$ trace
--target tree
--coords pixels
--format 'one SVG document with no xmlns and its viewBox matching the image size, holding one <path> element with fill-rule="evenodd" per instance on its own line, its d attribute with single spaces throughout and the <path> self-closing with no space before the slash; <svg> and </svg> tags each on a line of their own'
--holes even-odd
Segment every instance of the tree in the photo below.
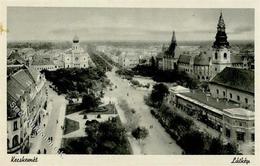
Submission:
<svg viewBox="0 0 260 166">
<path fill-rule="evenodd" d="M 138 140 L 142 140 L 146 138 L 148 136 L 149 132 L 145 127 L 138 127 L 132 131 L 132 135 Z"/>
<path fill-rule="evenodd" d="M 153 102 L 155 105 L 156 106 L 161 106 L 162 103 L 165 96 L 169 94 L 169 90 L 167 86 L 161 83 L 159 84 L 157 84 L 153 86 L 153 88 L 150 98 L 152 103 Z"/>
<path fill-rule="evenodd" d="M 151 67 L 155 69 L 156 67 L 156 62 L 154 57 L 152 55 L 151 60 Z"/>
<path fill-rule="evenodd" d="M 209 154 L 222 154 L 223 146 L 223 144 L 219 138 L 213 138 L 210 145 L 209 150 Z"/>
<path fill-rule="evenodd" d="M 83 97 L 81 107 L 82 105 L 82 108 L 86 109 L 88 112 L 91 111 L 95 110 L 99 105 L 100 103 L 100 98 L 96 98 L 94 94 L 85 94 Z"/>
</svg>

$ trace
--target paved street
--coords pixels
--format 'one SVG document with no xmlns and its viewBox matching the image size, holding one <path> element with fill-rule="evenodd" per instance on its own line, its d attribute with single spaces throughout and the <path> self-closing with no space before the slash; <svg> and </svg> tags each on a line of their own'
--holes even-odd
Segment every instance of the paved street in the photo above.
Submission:
<svg viewBox="0 0 260 166">
<path fill-rule="evenodd" d="M 30 153 L 37 153 L 39 148 L 42 154 L 44 149 L 48 150 L 47 151 L 47 154 L 55 154 L 60 147 L 61 142 L 62 138 L 62 132 L 61 125 L 63 125 L 64 121 L 65 114 L 65 110 L 67 102 L 64 96 L 60 95 L 60 96 L 50 88 L 48 86 L 48 104 L 47 109 L 48 115 L 45 115 L 44 119 L 41 125 L 41 129 L 47 137 L 53 137 L 53 146 L 50 146 L 48 142 L 40 135 L 39 135 L 35 138 L 34 139 L 33 146 L 30 151 Z M 45 128 L 44 126 L 45 123 Z"/>
<path fill-rule="evenodd" d="M 106 97 L 114 98 L 118 100 L 126 100 L 130 108 L 135 109 L 137 114 L 140 116 L 140 126 L 146 127 L 149 131 L 149 135 L 144 141 L 140 147 L 139 147 L 142 154 L 181 154 L 182 150 L 170 136 L 164 129 L 158 121 L 152 116 L 150 112 L 150 108 L 144 103 L 144 95 L 147 95 L 148 91 L 135 89 L 129 85 L 127 80 L 122 79 L 115 74 L 115 68 L 113 68 L 112 72 L 107 72 L 107 75 L 113 84 L 118 87 L 111 91 L 108 90 L 105 94 Z M 122 114 L 119 108 L 119 115 Z M 151 124 L 154 128 L 149 128 Z M 129 96 L 126 96 L 128 92 Z"/>
</svg>

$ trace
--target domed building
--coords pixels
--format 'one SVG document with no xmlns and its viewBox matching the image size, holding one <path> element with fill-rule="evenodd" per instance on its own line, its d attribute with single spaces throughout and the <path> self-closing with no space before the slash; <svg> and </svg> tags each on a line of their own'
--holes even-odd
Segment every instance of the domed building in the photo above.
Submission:
<svg viewBox="0 0 260 166">
<path fill-rule="evenodd" d="M 87 52 L 84 52 L 84 49 L 80 46 L 80 42 L 78 37 L 76 34 L 73 39 L 72 48 L 65 51 L 63 55 L 64 67 L 65 68 L 85 68 L 89 67 L 89 64 L 90 58 Z"/>
</svg>

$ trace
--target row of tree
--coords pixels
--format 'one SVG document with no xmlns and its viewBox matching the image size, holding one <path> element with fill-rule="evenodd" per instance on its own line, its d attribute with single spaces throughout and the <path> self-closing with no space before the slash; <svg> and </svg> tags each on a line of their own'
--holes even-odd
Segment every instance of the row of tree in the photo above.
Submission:
<svg viewBox="0 0 260 166">
<path fill-rule="evenodd" d="M 227 143 L 226 145 L 221 138 L 217 138 L 213 137 L 204 131 L 202 133 L 200 130 L 192 121 L 180 115 L 176 112 L 164 104 L 162 104 L 159 110 L 152 110 L 151 112 L 159 121 L 166 130 L 169 133 L 179 146 L 181 146 L 184 151 L 185 154 L 239 154 L 238 150 L 236 145 L 232 143 Z"/>
</svg>

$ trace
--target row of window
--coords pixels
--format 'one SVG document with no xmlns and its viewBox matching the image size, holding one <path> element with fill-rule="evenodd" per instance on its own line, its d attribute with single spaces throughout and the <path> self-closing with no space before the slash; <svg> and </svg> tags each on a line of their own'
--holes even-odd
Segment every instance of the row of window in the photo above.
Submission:
<svg viewBox="0 0 260 166">
<path fill-rule="evenodd" d="M 224 53 L 223 55 L 224 59 L 227 59 L 227 53 Z M 218 58 L 218 53 L 216 51 L 215 56 L 216 61 Z"/>
<path fill-rule="evenodd" d="M 200 79 L 204 80 L 208 80 L 210 78 L 208 76 L 204 76 L 206 77 L 202 76 L 200 78 L 199 74 L 198 77 L 199 81 Z"/>
<path fill-rule="evenodd" d="M 236 133 L 237 139 L 237 141 L 241 141 L 244 142 L 245 140 L 245 134 L 246 133 L 237 131 Z M 230 129 L 226 129 L 226 135 L 225 133 L 226 137 L 230 138 L 231 137 L 231 133 Z M 255 134 L 253 133 L 251 133 L 251 140 L 252 142 L 255 141 Z"/>
<path fill-rule="evenodd" d="M 229 98 L 232 99 L 233 98 L 233 94 L 231 93 L 229 93 Z M 237 101 L 240 101 L 240 97 L 238 94 L 236 97 Z M 223 97 L 226 97 L 226 93 L 227 92 L 223 91 Z M 244 100 L 247 105 L 248 103 L 248 98 L 244 98 L 246 99 Z M 219 95 L 219 91 L 220 90 L 216 89 L 217 94 Z"/>
</svg>

